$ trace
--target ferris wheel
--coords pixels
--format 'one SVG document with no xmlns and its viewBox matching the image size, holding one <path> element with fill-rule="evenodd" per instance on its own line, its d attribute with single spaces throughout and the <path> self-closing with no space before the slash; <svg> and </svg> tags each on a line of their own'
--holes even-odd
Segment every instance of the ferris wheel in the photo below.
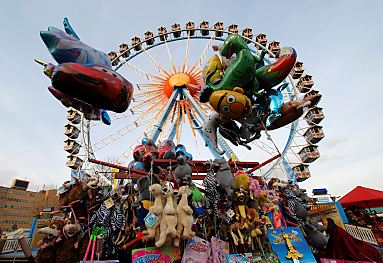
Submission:
<svg viewBox="0 0 383 263">
<path fill-rule="evenodd" d="M 267 51 L 263 63 L 268 64 L 275 62 L 281 49 L 279 41 L 269 41 L 265 33 L 254 34 L 251 28 L 239 29 L 235 23 L 225 27 L 221 21 L 211 26 L 208 21 L 202 21 L 197 28 L 194 22 L 187 22 L 184 29 L 177 23 L 172 25 L 170 30 L 162 26 L 157 28 L 157 35 L 150 31 L 145 32 L 143 39 L 136 36 L 132 38 L 130 44 L 121 43 L 118 52 L 112 51 L 108 54 L 114 68 L 134 85 L 134 93 L 133 102 L 125 113 L 110 113 L 112 125 L 107 126 L 99 122 L 88 121 L 80 112 L 73 109 L 68 110 L 67 118 L 69 122 L 65 127 L 65 133 L 68 137 L 63 148 L 69 153 L 67 166 L 73 169 L 95 172 L 103 177 L 101 164 L 112 164 L 116 167 L 127 167 L 132 158 L 134 149 L 146 136 L 157 143 L 167 139 L 174 140 L 176 144 L 181 143 L 198 159 L 203 160 L 222 157 L 213 148 L 210 141 L 199 127 L 204 123 L 210 114 L 214 111 L 210 105 L 199 102 L 200 88 L 202 83 L 201 74 L 208 59 L 215 54 L 212 46 L 218 46 L 231 34 L 241 34 L 253 54 L 259 54 L 263 50 Z M 297 181 L 302 181 L 310 177 L 308 166 L 320 156 L 317 144 L 324 136 L 322 128 L 319 124 L 324 117 L 322 109 L 316 105 L 306 110 L 304 115 L 287 126 L 271 131 L 263 130 L 260 138 L 249 143 L 251 150 L 234 145 L 219 134 L 217 140 L 218 144 L 224 151 L 227 159 L 244 161 L 255 160 L 260 163 L 256 174 L 268 178 L 275 177 Z M 284 81 L 288 87 L 282 91 L 284 102 L 293 101 L 320 93 L 313 87 L 314 83 L 311 75 L 305 74 L 302 62 L 297 61 L 292 71 Z M 107 182 L 111 178 L 104 178 Z"/>
</svg>

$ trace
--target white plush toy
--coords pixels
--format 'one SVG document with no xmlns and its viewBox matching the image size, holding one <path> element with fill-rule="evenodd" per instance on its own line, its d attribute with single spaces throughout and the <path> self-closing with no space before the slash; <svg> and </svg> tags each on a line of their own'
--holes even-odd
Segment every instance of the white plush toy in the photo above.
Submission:
<svg viewBox="0 0 383 263">
<path fill-rule="evenodd" d="M 192 213 L 193 215 L 193 211 L 192 209 L 188 204 L 188 198 L 191 194 L 191 189 L 187 186 L 183 186 L 179 188 L 178 192 L 181 197 L 177 207 L 177 214 L 178 218 L 177 229 L 177 236 L 183 239 L 190 239 L 195 236 L 195 232 L 192 231 L 193 218 Z"/>
<path fill-rule="evenodd" d="M 174 208 L 173 195 L 173 189 L 172 189 L 165 191 L 165 200 L 166 200 L 164 208 L 162 214 L 162 216 L 160 224 L 160 237 L 159 239 L 155 244 L 156 247 L 160 247 L 164 245 L 168 237 L 171 238 L 175 238 L 177 235 L 176 227 L 177 225 L 177 218 L 176 209 Z"/>
<path fill-rule="evenodd" d="M 159 236 L 160 229 L 159 228 L 161 220 L 163 210 L 162 199 L 163 194 L 162 193 L 162 186 L 159 184 L 154 184 L 149 186 L 149 191 L 154 198 L 155 198 L 153 206 L 149 207 L 149 212 L 153 213 L 157 219 L 155 223 L 150 226 L 147 221 L 145 224 L 147 228 L 143 233 L 146 236 L 142 239 L 145 241 L 149 241 L 154 239 L 155 237 L 158 238 Z"/>
</svg>

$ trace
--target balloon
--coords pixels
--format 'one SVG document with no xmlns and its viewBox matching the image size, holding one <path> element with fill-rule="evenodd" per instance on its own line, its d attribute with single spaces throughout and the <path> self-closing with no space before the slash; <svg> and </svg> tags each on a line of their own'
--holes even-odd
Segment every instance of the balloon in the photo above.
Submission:
<svg viewBox="0 0 383 263">
<path fill-rule="evenodd" d="M 126 111 L 132 99 L 133 91 L 133 86 L 119 74 L 109 69 L 99 66 L 87 66 L 75 63 L 65 63 L 57 65 L 51 75 L 52 84 L 55 89 L 70 97 L 74 98 L 89 104 L 96 108 L 111 110 L 120 113 Z"/>
<path fill-rule="evenodd" d="M 138 161 L 134 161 L 133 167 L 132 168 L 136 170 L 146 171 L 145 168 L 144 163 Z"/>
<path fill-rule="evenodd" d="M 141 144 L 143 145 L 140 145 L 136 146 L 133 152 L 133 157 L 135 161 L 139 161 L 142 162 L 143 160 L 144 154 L 150 150 L 149 145 Z"/>
<path fill-rule="evenodd" d="M 84 113 L 87 119 L 101 119 L 104 123 L 109 125 L 111 121 L 105 110 L 110 110 L 120 113 L 126 111 L 132 99 L 133 93 L 133 85 L 116 72 L 112 70 L 111 62 L 106 54 L 87 45 L 81 41 L 65 17 L 64 22 L 65 32 L 54 27 L 49 27 L 47 31 L 41 31 L 40 35 L 52 56 L 60 64 L 56 66 L 52 64 L 36 60 L 40 64 L 44 66 L 44 73 L 51 79 L 53 87 L 49 87 L 49 91 L 66 107 L 72 107 Z"/>
<path fill-rule="evenodd" d="M 214 71 L 215 73 L 210 77 L 210 81 L 213 83 L 215 83 L 221 80 L 221 74 L 223 70 L 223 67 L 220 58 L 219 59 L 218 55 L 213 55 L 208 61 L 206 65 L 203 70 L 202 74 L 202 78 L 205 79 L 207 75 L 213 72 Z"/>
<path fill-rule="evenodd" d="M 162 141 L 159 147 L 160 151 L 165 147 L 169 147 L 174 148 L 176 147 L 173 141 L 171 140 L 167 140 L 169 139 Z"/>
<path fill-rule="evenodd" d="M 103 52 L 95 49 L 87 45 L 71 35 L 68 34 L 61 30 L 54 27 L 48 27 L 48 31 L 41 31 L 40 35 L 46 46 L 53 57 L 59 64 L 63 63 L 72 62 L 82 64 L 87 64 L 103 66 L 107 68 L 111 69 L 112 67 L 111 63 L 107 55 Z"/>
<path fill-rule="evenodd" d="M 281 116 L 280 111 L 283 105 L 283 95 L 281 91 L 286 87 L 288 86 L 288 83 L 283 83 L 279 88 L 275 89 L 271 89 L 267 91 L 266 95 L 270 101 L 269 105 L 269 109 L 270 111 L 266 121 L 266 127 L 269 127 L 271 123 L 277 119 Z"/>
<path fill-rule="evenodd" d="M 188 160 L 192 160 L 193 158 L 193 157 L 190 153 L 189 154 L 186 150 L 185 146 L 181 144 L 178 144 L 175 149 L 176 153 L 176 157 L 180 156 L 181 155 L 185 155 Z"/>
<path fill-rule="evenodd" d="M 255 74 L 256 70 L 255 65 L 256 61 L 245 41 L 242 37 L 236 34 L 231 34 L 225 41 L 221 50 L 221 55 L 229 59 L 234 54 L 236 54 L 236 58 L 228 67 L 225 71 L 222 79 L 220 83 L 216 85 L 211 84 L 210 78 L 215 74 L 215 70 L 206 76 L 206 87 L 201 91 L 200 102 L 207 102 L 213 91 L 222 90 L 232 90 L 236 87 L 241 87 L 245 92 L 245 94 L 252 94 L 257 90 L 259 85 L 257 80 L 255 78 Z"/>
<path fill-rule="evenodd" d="M 251 109 L 251 103 L 249 97 L 245 96 L 242 88 L 236 87 L 232 91 L 228 90 L 219 90 L 212 93 L 209 99 L 209 104 L 213 107 L 215 111 L 219 113 L 222 118 L 227 119 L 237 119 L 245 117 L 250 113 Z"/>
<path fill-rule="evenodd" d="M 159 154 L 156 148 L 152 146 L 149 146 L 149 148 L 147 148 L 147 152 L 143 155 L 143 161 L 144 165 L 147 170 L 150 170 L 152 166 L 152 161 L 159 158 Z"/>
<path fill-rule="evenodd" d="M 159 152 L 159 158 L 162 159 L 176 159 L 176 155 L 175 148 L 170 146 L 165 146 L 161 148 Z"/>
<path fill-rule="evenodd" d="M 316 105 L 321 98 L 321 94 L 314 94 L 316 95 L 309 96 L 300 100 L 290 101 L 286 103 L 284 103 L 280 111 L 281 116 L 278 119 L 271 123 L 269 127 L 266 128 L 269 130 L 273 130 L 284 126 L 296 120 L 303 115 L 305 106 L 306 107 L 312 107 Z M 261 128 L 264 129 L 264 127 Z"/>
<path fill-rule="evenodd" d="M 225 152 L 218 147 L 217 140 L 217 129 L 219 125 L 222 121 L 220 117 L 220 114 L 216 112 L 213 112 L 204 123 L 202 127 L 204 135 L 209 139 L 214 149 L 218 154 L 223 155 Z"/>
<path fill-rule="evenodd" d="M 291 71 L 295 64 L 297 56 L 295 49 L 291 47 L 283 47 L 280 51 L 279 57 L 276 62 L 259 68 L 256 71 L 255 75 L 260 85 L 260 89 L 268 90 L 282 82 L 288 75 Z"/>
</svg>

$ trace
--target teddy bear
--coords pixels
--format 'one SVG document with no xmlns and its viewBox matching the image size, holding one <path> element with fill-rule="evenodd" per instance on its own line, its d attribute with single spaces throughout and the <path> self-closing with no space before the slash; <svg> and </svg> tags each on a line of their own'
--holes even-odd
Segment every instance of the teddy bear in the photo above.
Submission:
<svg viewBox="0 0 383 263">
<path fill-rule="evenodd" d="M 164 206 L 161 218 L 160 225 L 160 235 L 159 239 L 155 244 L 156 247 L 160 247 L 164 245 L 168 237 L 173 238 L 177 237 L 177 232 L 176 228 L 177 224 L 177 215 L 176 210 L 174 207 L 173 193 L 174 193 L 173 189 L 169 188 L 170 189 L 164 189 L 165 201 L 165 206 Z"/>
<path fill-rule="evenodd" d="M 189 206 L 188 202 L 188 198 L 191 194 L 191 189 L 187 186 L 182 186 L 178 189 L 178 193 L 181 197 L 177 207 L 177 215 L 178 219 L 177 226 L 177 235 L 179 238 L 186 239 L 190 239 L 195 236 L 195 232 L 192 231 L 193 218 L 192 213 L 193 215 L 193 209 Z M 174 244 L 177 246 L 180 244 Z"/>
<path fill-rule="evenodd" d="M 187 161 L 187 157 L 184 155 L 179 155 L 176 160 L 177 160 L 177 165 L 173 173 L 176 181 L 179 186 L 185 185 L 189 185 L 191 181 L 192 175 L 192 169 L 190 165 L 185 161 Z"/>
<path fill-rule="evenodd" d="M 221 158 L 222 159 L 215 159 L 214 162 L 215 163 L 219 165 L 219 168 L 215 175 L 218 180 L 220 184 L 219 188 L 225 192 L 227 196 L 231 196 L 233 193 L 233 189 L 235 185 L 234 179 L 232 173 L 231 174 L 231 169 L 229 165 L 225 159 Z"/>
<path fill-rule="evenodd" d="M 149 212 L 151 212 L 157 217 L 157 221 L 153 224 L 151 225 L 146 222 L 145 223 L 147 229 L 142 233 L 146 235 L 143 241 L 148 241 L 154 239 L 154 238 L 159 236 L 159 227 L 163 210 L 162 199 L 162 186 L 159 184 L 154 184 L 150 186 L 149 185 L 149 190 L 152 195 L 155 198 L 153 206 L 149 207 Z"/>
</svg>

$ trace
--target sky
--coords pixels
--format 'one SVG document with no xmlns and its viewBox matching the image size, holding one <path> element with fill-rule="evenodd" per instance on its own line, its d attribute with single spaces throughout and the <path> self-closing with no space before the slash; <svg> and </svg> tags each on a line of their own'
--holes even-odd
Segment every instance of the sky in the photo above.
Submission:
<svg viewBox="0 0 383 263">
<path fill-rule="evenodd" d="M 300 185 L 310 192 L 314 188 L 326 187 L 335 196 L 343 195 L 359 185 L 383 190 L 383 143 L 381 139 L 383 132 L 383 105 L 381 101 L 383 93 L 379 79 L 383 73 L 381 45 L 383 41 L 382 1 L 328 1 L 245 1 L 241 0 L 235 1 L 136 1 L 15 1 L 9 1 L 0 9 L 0 19 L 3 37 L 0 43 L 0 110 L 1 114 L 0 135 L 0 185 L 9 186 L 13 178 L 28 179 L 34 187 L 57 185 L 69 178 L 69 169 L 65 167 L 66 155 L 63 149 L 63 127 L 67 122 L 65 118 L 66 109 L 48 93 L 49 80 L 43 76 L 41 68 L 32 59 L 37 58 L 54 63 L 39 36 L 39 31 L 51 26 L 62 28 L 62 19 L 67 16 L 80 38 L 86 43 L 105 52 L 113 50 L 124 41 L 130 43 L 131 36 L 141 35 L 149 29 L 154 30 L 163 24 L 169 28 L 175 21 L 183 26 L 187 21 L 195 21 L 197 26 L 202 19 L 212 22 L 221 21 L 228 25 L 236 22 L 240 28 L 252 27 L 254 34 L 262 32 L 275 39 L 294 47 L 298 53 L 298 59 L 305 63 L 306 72 L 314 76 L 315 86 L 323 96 L 320 106 L 324 108 L 325 118 L 322 124 L 326 137 L 319 144 L 320 158 L 310 166 L 312 177 Z"/>
</svg>

